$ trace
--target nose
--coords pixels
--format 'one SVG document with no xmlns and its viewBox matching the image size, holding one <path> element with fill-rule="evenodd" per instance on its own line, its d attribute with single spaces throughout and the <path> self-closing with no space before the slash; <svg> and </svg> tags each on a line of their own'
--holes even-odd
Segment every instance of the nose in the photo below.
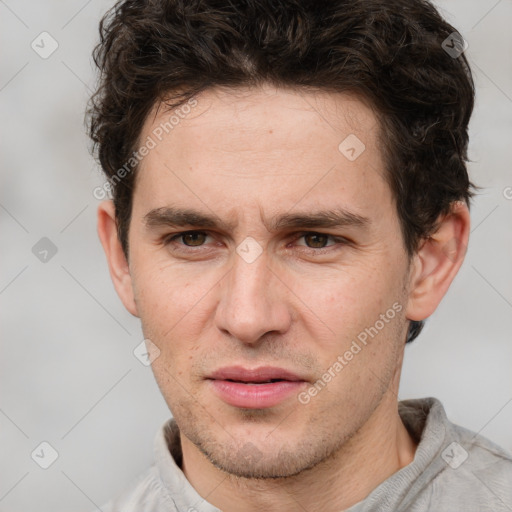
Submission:
<svg viewBox="0 0 512 512">
<path fill-rule="evenodd" d="M 268 333 L 283 334 L 290 328 L 292 317 L 286 297 L 286 288 L 270 267 L 265 250 L 256 260 L 249 263 L 234 253 L 234 264 L 230 271 L 221 282 L 219 293 L 221 294 L 215 317 L 217 328 L 241 342 L 248 345 L 255 345 Z"/>
</svg>

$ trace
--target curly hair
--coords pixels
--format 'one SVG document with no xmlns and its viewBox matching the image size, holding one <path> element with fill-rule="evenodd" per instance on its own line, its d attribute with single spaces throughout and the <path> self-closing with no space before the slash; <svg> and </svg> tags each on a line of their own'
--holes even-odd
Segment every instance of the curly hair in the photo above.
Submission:
<svg viewBox="0 0 512 512">
<path fill-rule="evenodd" d="M 163 102 L 171 108 L 179 107 L 204 90 L 216 86 L 237 87 L 267 83 L 280 87 L 307 88 L 336 92 L 356 92 L 368 101 L 377 114 L 387 181 L 394 197 L 406 252 L 410 259 L 421 243 L 436 231 L 438 217 L 449 212 L 453 201 L 462 200 L 469 206 L 477 186 L 470 182 L 466 168 L 468 139 L 468 125 L 474 105 L 474 83 L 469 65 L 463 52 L 447 52 L 446 42 L 459 33 L 440 16 L 433 4 L 424 0 L 121 0 L 105 15 L 100 24 L 100 41 L 92 54 L 100 73 L 98 89 L 91 99 L 89 111 L 89 132 L 102 169 L 111 183 L 119 240 L 128 259 L 128 236 L 136 171 L 115 175 L 130 159 L 139 142 L 142 127 L 150 111 L 157 102 Z M 418 337 L 424 322 L 412 321 L 406 342 Z"/>
</svg>

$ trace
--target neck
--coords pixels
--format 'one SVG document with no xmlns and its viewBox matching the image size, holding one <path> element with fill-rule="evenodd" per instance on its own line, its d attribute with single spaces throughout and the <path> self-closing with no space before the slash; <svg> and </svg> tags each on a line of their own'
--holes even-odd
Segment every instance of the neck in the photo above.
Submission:
<svg viewBox="0 0 512 512">
<path fill-rule="evenodd" d="M 251 512 L 263 510 L 285 512 L 295 511 L 299 508 L 313 512 L 326 512 L 344 510 L 364 499 L 368 494 L 391 475 L 412 462 L 417 445 L 407 431 L 399 416 L 395 386 L 391 386 L 372 415 L 362 428 L 331 457 L 316 466 L 293 477 L 276 479 L 246 479 L 227 474 L 214 467 L 207 459 L 185 436 L 181 435 L 183 455 L 183 472 L 191 484 L 204 499 L 224 512 L 236 512 L 240 510 Z"/>
</svg>

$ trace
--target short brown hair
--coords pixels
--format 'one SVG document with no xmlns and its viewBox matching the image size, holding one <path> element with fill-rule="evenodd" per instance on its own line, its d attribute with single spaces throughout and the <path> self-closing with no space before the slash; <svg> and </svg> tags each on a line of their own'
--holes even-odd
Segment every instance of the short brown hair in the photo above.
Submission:
<svg viewBox="0 0 512 512">
<path fill-rule="evenodd" d="M 89 109 L 90 133 L 102 168 L 112 185 L 119 239 L 127 257 L 135 172 L 123 173 L 123 179 L 112 180 L 137 148 L 142 127 L 151 108 L 161 100 L 174 109 L 212 86 L 236 87 L 269 83 L 277 86 L 357 93 L 370 102 L 379 118 L 387 179 L 395 200 L 406 252 L 410 258 L 418 248 L 421 241 L 435 232 L 438 216 L 448 213 L 453 201 L 462 200 L 468 205 L 476 187 L 469 180 L 466 167 L 469 123 L 474 103 L 474 83 L 464 52 L 447 52 L 446 41 L 461 41 L 455 29 L 443 19 L 431 3 L 421 0 L 121 0 L 105 15 L 100 24 L 100 42 L 94 50 L 94 60 L 100 71 L 100 84 Z M 407 341 L 412 341 L 422 329 L 424 322 L 411 322 Z"/>
</svg>

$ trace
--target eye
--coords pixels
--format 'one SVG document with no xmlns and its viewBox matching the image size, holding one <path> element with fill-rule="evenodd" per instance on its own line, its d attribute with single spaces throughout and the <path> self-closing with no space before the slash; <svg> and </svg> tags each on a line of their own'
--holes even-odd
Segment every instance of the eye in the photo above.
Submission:
<svg viewBox="0 0 512 512">
<path fill-rule="evenodd" d="M 330 236 L 325 234 L 319 233 L 308 233 L 300 236 L 305 240 L 307 246 L 311 248 L 324 248 L 326 245 Z"/>
<path fill-rule="evenodd" d="M 305 244 L 300 243 L 296 243 L 296 246 L 302 247 L 304 252 L 309 252 L 313 254 L 320 254 L 325 251 L 329 251 L 331 247 L 334 249 L 338 246 L 349 243 L 346 239 L 325 233 L 313 232 L 301 232 L 294 235 L 294 241 L 304 239 Z M 168 236 L 163 239 L 164 245 L 171 246 L 176 250 L 181 250 L 185 251 L 188 249 L 198 248 L 207 245 L 208 239 L 211 235 L 207 232 L 201 231 L 185 231 L 187 232 L 176 233 Z"/>
<path fill-rule="evenodd" d="M 207 233 L 199 231 L 189 231 L 187 232 L 179 233 L 175 235 L 169 237 L 165 240 L 165 244 L 170 244 L 174 242 L 179 239 L 184 243 L 180 244 L 189 247 L 198 247 L 203 245 L 209 235 Z"/>
<path fill-rule="evenodd" d="M 307 232 L 303 233 L 298 233 L 299 236 L 297 240 L 302 239 L 306 242 L 306 247 L 312 249 L 323 249 L 333 245 L 346 243 L 346 241 L 342 238 L 327 234 L 323 233 L 311 232 Z M 330 240 L 334 242 L 329 245 L 327 245 Z"/>
</svg>

